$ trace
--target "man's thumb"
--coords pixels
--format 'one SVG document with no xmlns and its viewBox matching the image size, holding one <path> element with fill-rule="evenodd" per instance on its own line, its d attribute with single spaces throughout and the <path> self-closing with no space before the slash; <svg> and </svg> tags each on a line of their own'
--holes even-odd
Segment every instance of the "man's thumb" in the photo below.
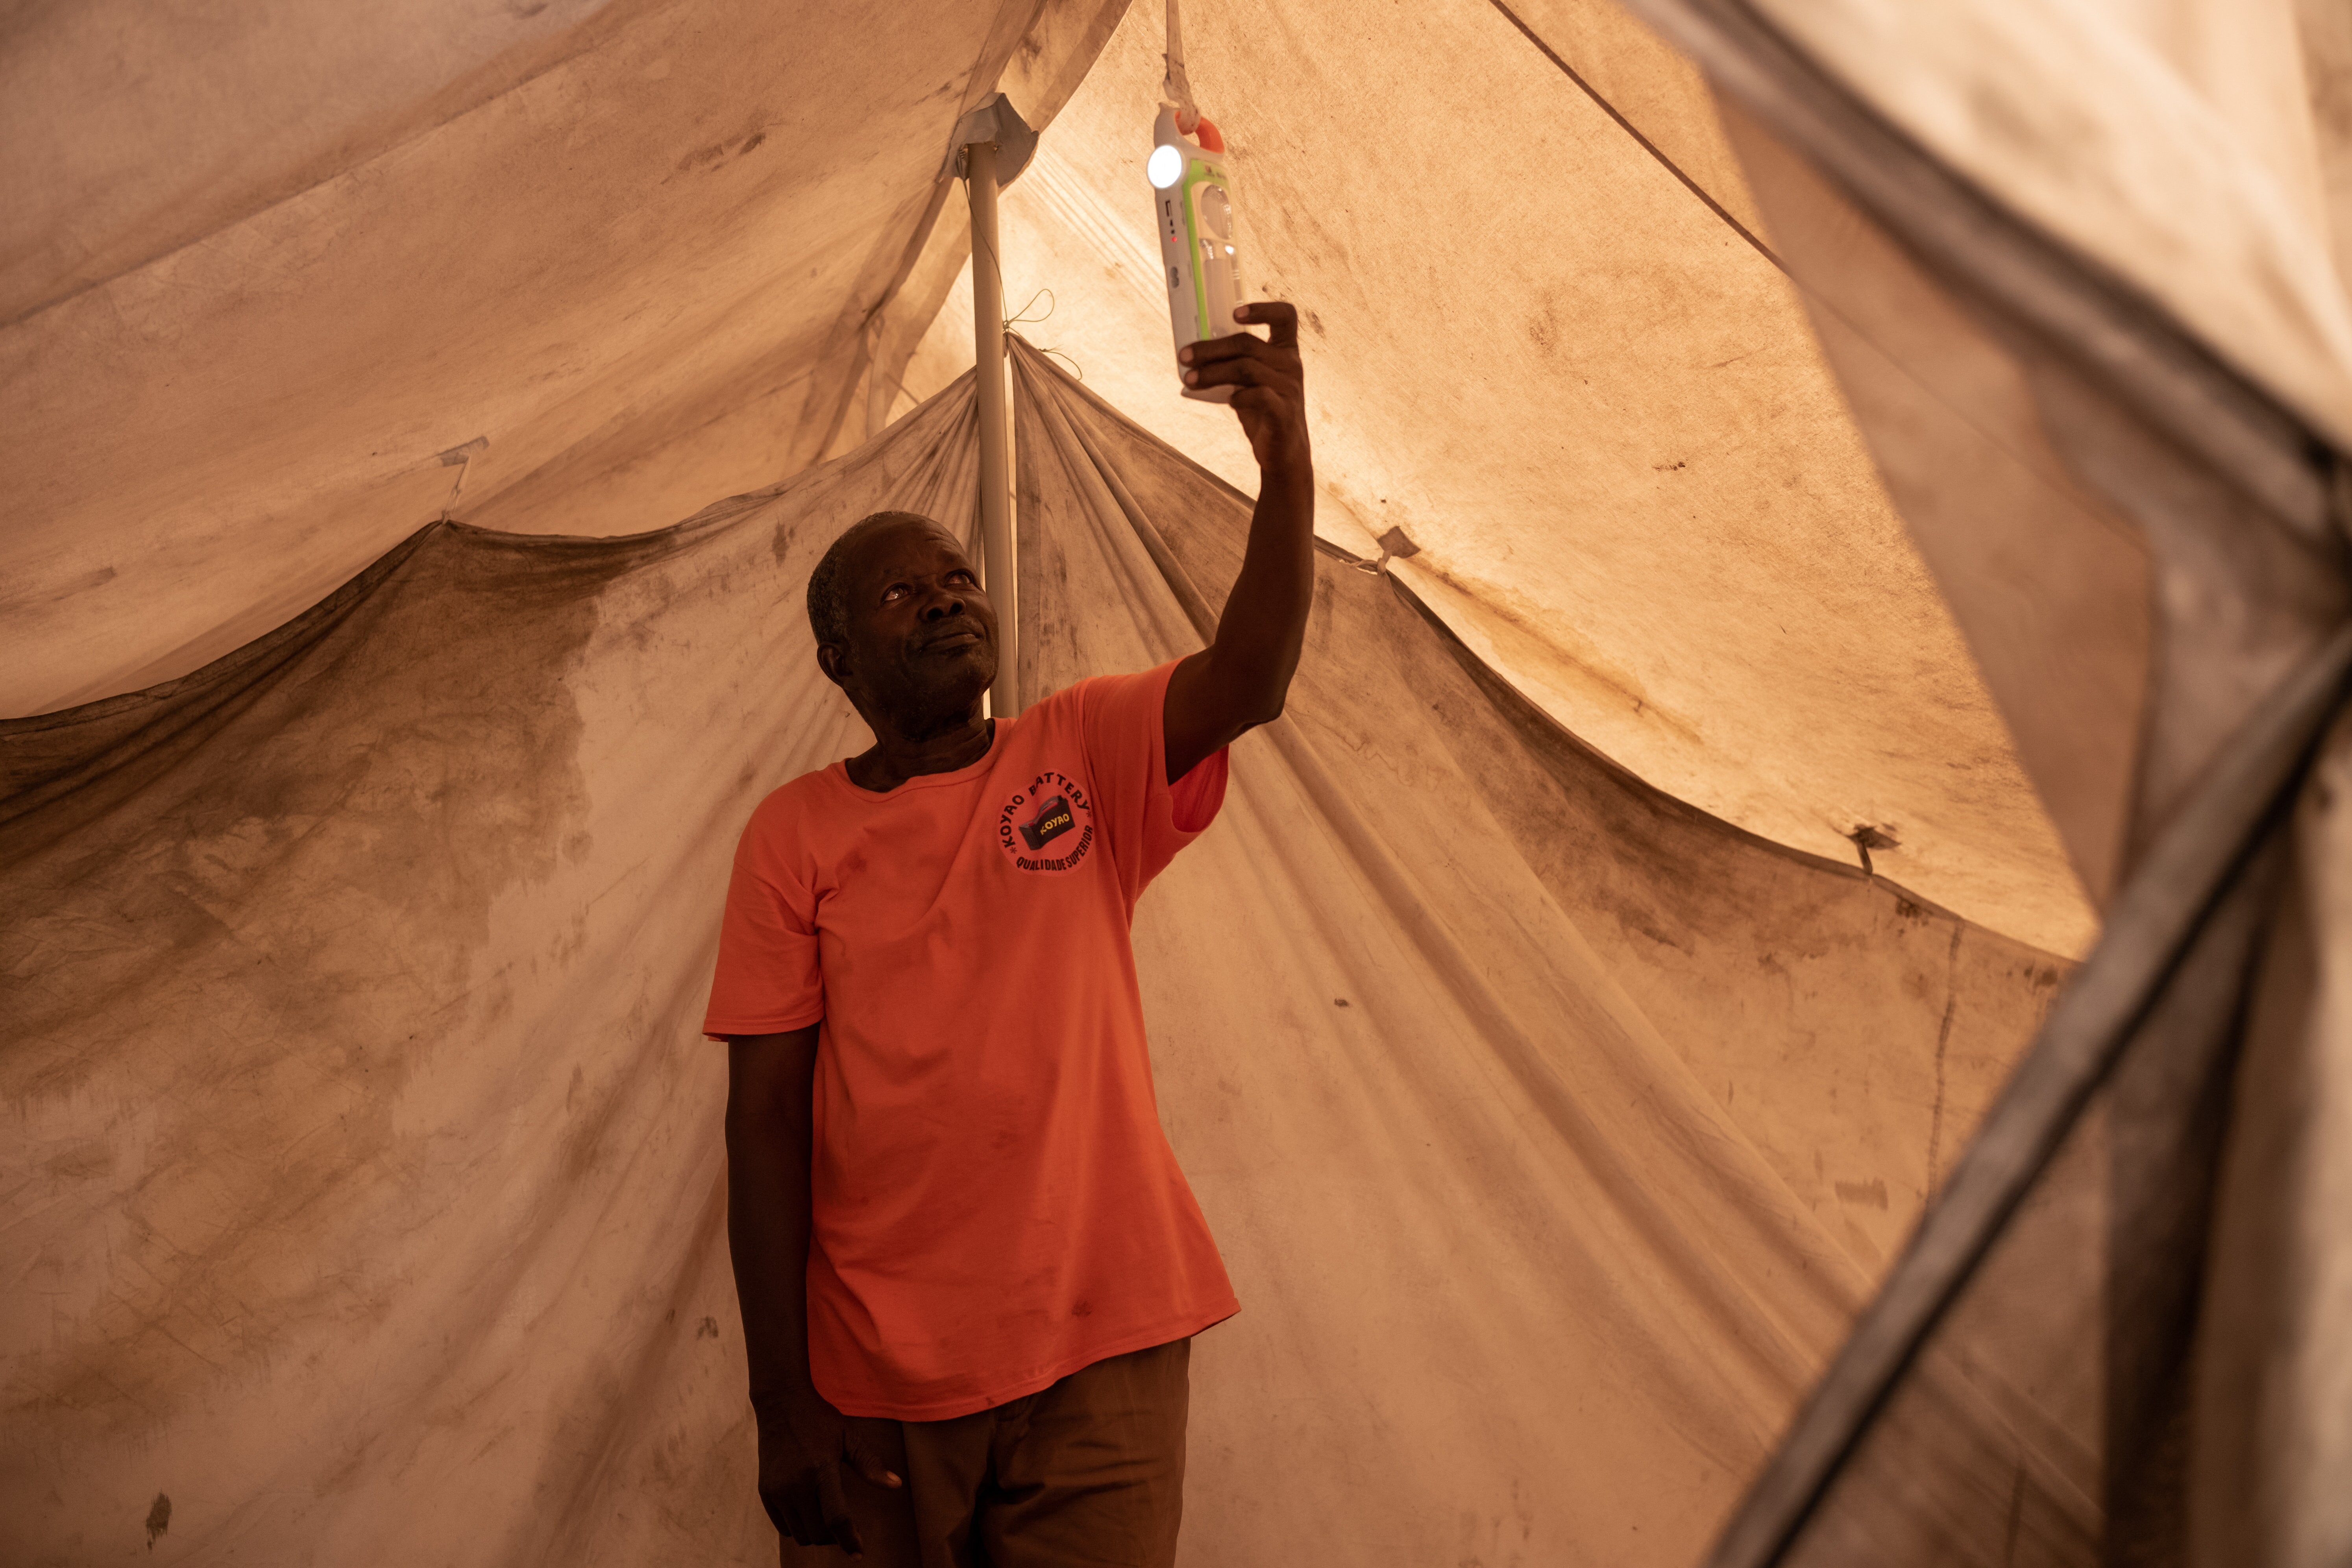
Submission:
<svg viewBox="0 0 2352 1568">
<path fill-rule="evenodd" d="M 874 1483 L 896 1489 L 903 1485 L 902 1479 L 893 1471 L 861 1441 L 856 1436 L 846 1436 L 844 1445 L 844 1458 L 863 1479 Z"/>
</svg>

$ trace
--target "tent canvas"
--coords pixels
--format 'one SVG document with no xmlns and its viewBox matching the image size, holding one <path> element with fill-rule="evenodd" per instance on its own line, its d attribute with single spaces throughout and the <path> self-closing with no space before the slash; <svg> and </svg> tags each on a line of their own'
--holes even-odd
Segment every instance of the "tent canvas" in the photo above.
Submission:
<svg viewBox="0 0 2352 1568">
<path fill-rule="evenodd" d="M 1892 1514 L 1966 1562 L 2024 1541 L 2072 1561 L 2100 1529 L 2318 1563 L 2349 1536 L 2325 1502 L 2344 1357 L 2323 789 L 2285 811 L 2341 618 L 2345 36 L 2325 5 L 2261 7 L 2260 25 L 2217 28 L 2220 7 L 1643 0 L 1682 54 L 1591 0 L 1365 11 L 1286 3 L 1268 16 L 1199 6 L 1194 80 L 1256 142 L 1241 161 L 1255 273 L 1318 309 L 1315 386 L 1329 516 L 1322 700 L 1271 746 L 1263 826 L 1339 882 L 1227 867 L 1267 912 L 1344 954 L 1377 939 L 1409 955 L 1298 1037 L 1328 1042 L 1390 983 L 1460 1025 L 1442 1077 L 1267 1086 L 1350 1156 L 1397 1153 L 1374 1205 L 1411 1214 L 1408 1131 L 1443 1122 L 1470 1256 L 1421 1256 L 1391 1297 L 1346 1291 L 1349 1259 L 1275 1296 L 1253 1371 L 1292 1431 L 1328 1446 L 1328 1508 L 1251 1512 L 1282 1458 L 1228 1447 L 1192 1549 L 1248 1558 L 1282 1530 L 1350 1530 L 1368 1497 L 1427 1552 L 1690 1561 L 1768 1450 L 2079 951 L 2102 903 L 2203 847 L 2217 879 L 2135 948 L 2154 1012 L 2083 1033 L 2116 1064 L 2090 1118 L 1997 1172 L 1981 1146 L 1959 1162 L 2027 1183 L 1962 1300 L 1840 1415 L 1936 1225 L 1848 1346 L 1723 1550 L 1823 1550 L 1854 1519 L 1837 1464 L 1920 1466 L 1992 1431 L 2011 1458 L 2001 1531 L 1924 1497 Z M 836 752 L 806 665 L 653 602 L 730 561 L 711 591 L 768 582 L 746 516 L 865 493 L 969 494 L 951 395 L 961 205 L 938 181 L 940 136 L 993 85 L 1049 125 L 1037 166 L 1006 196 L 1008 300 L 1036 257 L 1057 290 L 1035 331 L 1160 436 L 1235 478 L 1225 438 L 1174 404 L 1122 205 L 1155 17 L 1065 4 L 910 12 L 887 30 L 711 0 L 541 8 L 527 17 L 416 0 L 355 31 L 331 7 L 184 25 L 106 6 L 13 18 L 7 307 L 0 395 L 21 433 L 5 550 L 13 921 L 8 1071 L 23 1086 L 10 1232 L 34 1241 L 11 1384 L 47 1400 L 6 1472 L 56 1529 L 126 1550 L 377 1550 L 403 1489 L 432 1479 L 451 1505 L 404 1539 L 525 1556 L 605 1534 L 762 1551 L 719 1452 L 724 1370 L 646 1331 L 655 1304 L 721 1358 L 691 1055 L 639 1033 L 692 1010 L 690 883 L 739 801 L 682 770 L 709 735 L 634 753 L 656 718 L 764 723 L 774 768 Z M 1133 623 L 1039 622 L 1041 650 L 1180 647 L 1233 499 L 1084 395 L 1027 361 L 1020 372 L 1027 567 L 1076 550 Z M 1573 1324 L 1622 1421 L 1598 1436 L 1528 1417 L 1538 1500 L 1437 1471 L 1392 1483 L 1412 1422 L 1469 1389 L 1530 1398 L 1522 1359 L 1546 1310 L 1590 1304 L 1546 1265 L 1601 1256 L 1648 1284 L 1662 1323 Z M 1533 909 L 1500 937 L 1417 856 L 1473 832 L 1459 866 L 1504 868 Z M 1166 1053 L 1179 1149 L 1256 1129 Z M 1653 1489 L 1575 1490 L 1581 1441 L 1622 1443 Z M 352 1063 L 364 998 L 436 1023 Z M 1937 1369 L 1994 1346 L 1995 1418 Z M 549 841 L 615 790 L 667 812 Z M 1354 571 L 1401 515 L 1424 551 L 1383 576 Z M 176 1519 L 122 1458 L 184 1456 Z M 108 837 L 200 798 L 196 840 Z M 576 1061 L 563 1117 L 536 1053 L 625 1037 Z M 1307 1324 L 1409 1363 L 1318 1363 Z M 2284 772 L 2234 792 L 2214 759 L 2273 753 Z M 1679 1173 L 1661 1195 L 1609 1184 L 1612 1161 Z M 1293 1238 L 1251 1207 L 1247 1246 L 1288 1260 Z M 361 1392 L 337 1347 L 396 1346 Z M 1475 372 L 1400 356 L 1441 331 Z M 656 534 L 619 533 L 798 473 Z M 588 1332 L 624 1325 L 629 1356 L 582 1359 Z M 617 1498 L 625 1516 L 552 1511 L 547 1499 Z M 626 948 L 670 955 L 665 979 L 615 965 Z"/>
<path fill-rule="evenodd" d="M 8 1003 L 25 1035 L 9 1065 L 47 1194 L 13 1227 L 37 1270 L 13 1328 L 12 1509 L 42 1559 L 129 1545 L 155 1490 L 174 1499 L 168 1550 L 200 1561 L 245 1542 L 338 1563 L 422 1554 L 501 1561 L 761 1552 L 719 1215 L 719 1053 L 692 1039 L 715 931 L 698 909 L 751 804 L 778 779 L 856 744 L 856 720 L 814 670 L 798 586 L 839 521 L 889 503 L 969 518 L 974 432 L 968 380 L 837 462 L 666 531 L 612 542 L 513 537 L 436 523 L 290 627 L 173 686 L 12 728 L 8 896 L 28 952 Z M 1900 1170 L 1891 1204 L 1917 1206 L 1924 1115 L 1957 1142 L 2057 976 L 2047 955 L 1680 807 L 1584 752 L 1482 669 L 1391 580 L 1324 556 L 1309 656 L 1287 719 L 1241 746 L 1224 827 L 1152 893 L 1138 943 L 1167 1116 L 1245 1295 L 1244 1315 L 1201 1342 L 1190 1549 L 1214 1559 L 1311 1555 L 1341 1527 L 1423 1553 L 1519 1550 L 1533 1559 L 1687 1561 L 1769 1440 L 1864 1289 L 1873 1240 L 1832 1232 L 1822 1169 Z M 1024 352 L 1018 356 L 1024 542 L 1046 583 L 1024 678 L 1037 687 L 1182 652 L 1237 563 L 1248 503 Z M 1895 1090 L 1847 1114 L 1840 1081 L 1738 1051 L 1811 1028 L 1822 1055 L 1869 1058 Z M 90 944 L 75 934 L 126 920 L 147 942 Z M 1833 1021 L 1801 999 L 1853 995 Z"/>
</svg>

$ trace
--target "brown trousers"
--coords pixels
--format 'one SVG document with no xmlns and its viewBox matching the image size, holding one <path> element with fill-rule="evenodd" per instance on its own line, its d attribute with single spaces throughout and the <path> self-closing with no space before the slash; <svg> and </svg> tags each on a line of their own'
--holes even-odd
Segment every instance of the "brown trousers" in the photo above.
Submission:
<svg viewBox="0 0 2352 1568">
<path fill-rule="evenodd" d="M 1189 1339 L 1094 1363 L 1033 1394 L 969 1415 L 940 1421 L 898 1423 L 903 1448 L 887 1461 L 907 1481 L 903 1491 L 875 1486 L 850 1473 L 844 1479 L 871 1568 L 1172 1568 L 1181 1519 L 1189 1396 Z"/>
</svg>

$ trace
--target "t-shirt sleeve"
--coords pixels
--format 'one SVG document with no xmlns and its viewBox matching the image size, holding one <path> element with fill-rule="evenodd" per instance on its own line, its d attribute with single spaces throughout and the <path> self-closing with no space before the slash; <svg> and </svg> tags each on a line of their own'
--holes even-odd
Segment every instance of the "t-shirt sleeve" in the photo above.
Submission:
<svg viewBox="0 0 2352 1568">
<path fill-rule="evenodd" d="M 725 902 L 716 969 L 703 1030 L 712 1036 L 772 1034 L 808 1026 L 823 1019 L 824 1007 L 814 897 L 791 868 L 782 843 L 789 805 L 772 796 L 756 811 L 740 840 Z"/>
<path fill-rule="evenodd" d="M 1223 748 L 1195 766 L 1171 787 L 1167 779 L 1163 703 L 1174 661 L 1145 672 L 1089 679 L 1077 687 L 1079 719 L 1098 816 L 1130 903 L 1181 850 L 1209 826 L 1222 804 L 1229 773 L 1228 752 Z"/>
</svg>

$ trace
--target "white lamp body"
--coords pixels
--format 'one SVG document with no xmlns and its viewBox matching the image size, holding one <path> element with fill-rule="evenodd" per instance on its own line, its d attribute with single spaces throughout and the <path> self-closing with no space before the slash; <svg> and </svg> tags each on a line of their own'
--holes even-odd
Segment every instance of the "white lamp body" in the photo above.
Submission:
<svg viewBox="0 0 2352 1568">
<path fill-rule="evenodd" d="M 1162 107 L 1155 125 L 1155 146 L 1146 171 L 1154 191 L 1157 226 L 1169 293 L 1171 327 L 1176 348 L 1243 331 L 1232 313 L 1244 301 L 1230 184 L 1223 151 L 1209 151 L 1177 129 L 1173 109 Z M 1183 388 L 1184 397 L 1220 403 L 1230 402 L 1233 387 Z"/>
</svg>

